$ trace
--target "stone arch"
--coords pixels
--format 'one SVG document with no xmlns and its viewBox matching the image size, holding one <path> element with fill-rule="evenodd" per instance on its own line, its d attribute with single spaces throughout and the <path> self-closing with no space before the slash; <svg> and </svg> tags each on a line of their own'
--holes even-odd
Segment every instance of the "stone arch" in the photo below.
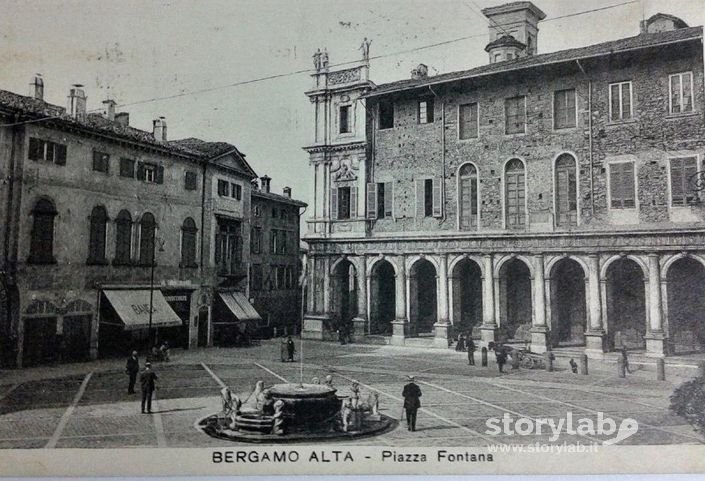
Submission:
<svg viewBox="0 0 705 481">
<path fill-rule="evenodd" d="M 394 275 L 397 276 L 399 272 L 398 266 L 396 261 L 394 258 L 383 255 L 371 258 L 367 265 L 367 274 L 366 272 L 367 277 L 371 277 L 373 275 L 375 267 L 378 264 L 382 261 L 388 262 L 392 267 L 394 271 Z"/>
<path fill-rule="evenodd" d="M 648 267 L 636 256 L 617 255 L 612 257 L 604 264 L 601 274 L 604 289 L 607 335 L 607 344 L 610 349 L 642 349 L 645 345 L 645 337 L 649 315 L 649 300 L 646 294 L 646 286 L 648 282 Z"/>
<path fill-rule="evenodd" d="M 554 269 L 559 262 L 565 259 L 569 259 L 573 260 L 579 264 L 582 268 L 586 278 L 588 277 L 590 272 L 589 267 L 587 263 L 581 256 L 573 255 L 562 255 L 553 257 L 545 264 L 545 271 L 547 279 L 552 277 Z"/>
<path fill-rule="evenodd" d="M 342 256 L 332 265 L 330 274 L 331 278 L 330 286 L 331 292 L 331 312 L 337 327 L 344 339 L 346 333 L 352 334 L 352 319 L 358 316 L 358 305 L 357 301 L 359 277 L 358 276 L 359 271 L 357 266 L 347 256 Z"/>
<path fill-rule="evenodd" d="M 666 318 L 664 324 L 669 340 L 669 353 L 680 354 L 705 351 L 705 264 L 700 257 L 684 254 L 673 255 L 665 264 L 662 279 L 663 294 L 662 301 Z"/>
<path fill-rule="evenodd" d="M 422 254 L 409 257 L 406 262 L 406 272 L 410 273 L 415 265 L 420 261 L 424 260 L 428 261 L 432 264 L 436 271 L 436 275 L 439 275 L 440 269 L 440 264 L 438 260 L 435 256 L 431 255 L 425 255 Z"/>
<path fill-rule="evenodd" d="M 461 333 L 472 334 L 472 330 L 478 328 L 482 322 L 483 296 L 483 260 L 475 256 L 463 255 L 455 258 L 449 265 L 450 285 L 450 295 L 451 321 L 454 327 L 455 334 Z M 486 302 L 492 302 L 491 298 Z"/>
<path fill-rule="evenodd" d="M 58 311 L 57 306 L 51 301 L 43 299 L 34 299 L 25 309 L 25 314 L 30 315 L 56 315 Z"/>
<path fill-rule="evenodd" d="M 504 161 L 501 174 L 502 182 L 501 190 L 502 206 L 502 217 L 504 228 L 520 229 L 525 228 L 528 222 L 528 185 L 527 181 L 528 171 L 528 167 L 525 159 L 519 156 L 514 156 Z M 519 199 L 515 199 L 517 204 L 517 209 L 521 209 L 520 213 L 515 215 L 516 219 L 509 219 L 508 212 L 509 207 L 508 190 L 508 173 L 520 170 L 523 172 L 523 181 L 521 187 L 523 191 L 523 205 L 519 204 Z M 521 164 L 521 169 L 511 169 L 513 163 L 515 165 Z"/>
<path fill-rule="evenodd" d="M 572 158 L 574 166 L 575 197 L 576 211 L 575 225 L 580 225 L 580 188 L 579 163 L 577 154 L 575 152 L 568 150 L 563 150 L 554 157 L 552 163 L 552 174 L 553 180 L 552 189 L 553 193 L 552 200 L 553 211 L 556 225 L 560 224 L 559 214 L 558 197 L 559 193 L 557 188 L 559 179 L 557 174 L 559 166 L 558 164 L 560 160 L 565 158 L 565 156 L 569 156 Z M 570 225 L 570 221 L 569 223 L 565 225 Z"/>
<path fill-rule="evenodd" d="M 456 221 L 459 230 L 472 230 L 479 229 L 481 216 L 481 193 L 480 170 L 475 162 L 469 161 L 465 161 L 459 165 L 456 174 L 456 186 L 457 198 Z M 463 223 L 463 216 L 462 195 L 463 189 L 470 188 L 472 193 L 473 181 L 472 183 L 472 174 L 464 176 L 462 171 L 470 167 L 474 170 L 474 203 L 471 199 L 471 210 L 468 218 L 466 215 L 465 219 L 471 221 Z M 472 206 L 475 202 L 476 212 L 476 218 L 473 223 L 472 215 Z M 463 183 L 463 179 L 470 179 L 469 184 Z"/>
<path fill-rule="evenodd" d="M 584 334 L 587 329 L 587 315 L 588 311 L 586 282 L 589 275 L 588 266 L 578 258 L 566 255 L 553 258 L 546 266 L 550 302 L 547 304 L 548 322 L 550 329 L 550 343 L 554 346 L 585 346 L 585 339 Z"/>
<path fill-rule="evenodd" d="M 495 270 L 495 307 L 499 315 L 500 339 L 516 339 L 525 340 L 533 323 L 534 266 L 527 257 L 516 255 L 510 255 L 502 258 L 497 264 Z"/>
<path fill-rule="evenodd" d="M 464 254 L 455 256 L 452 260 L 449 260 L 448 269 L 448 273 L 452 276 L 453 271 L 457 264 L 467 259 L 472 261 L 477 264 L 483 276 L 485 276 L 483 259 L 479 256 L 475 255 Z"/>
<path fill-rule="evenodd" d="M 671 266 L 676 262 L 681 259 L 686 258 L 690 258 L 700 263 L 705 267 L 705 260 L 699 255 L 691 253 L 684 252 L 684 253 L 675 254 L 665 259 L 662 263 L 660 270 L 661 276 L 661 280 L 664 281 L 667 279 L 668 272 Z"/>
<path fill-rule="evenodd" d="M 334 274 L 338 265 L 342 262 L 347 261 L 351 263 L 355 268 L 358 273 L 360 272 L 360 259 L 356 256 L 342 255 L 335 259 L 331 264 L 329 273 L 332 275 Z"/>
<path fill-rule="evenodd" d="M 611 264 L 616 261 L 624 258 L 629 259 L 633 261 L 641 267 L 645 280 L 648 281 L 649 277 L 649 269 L 647 264 L 639 257 L 631 254 L 627 255 L 617 254 L 619 255 L 614 255 L 605 260 L 601 267 L 600 272 L 600 280 L 605 282 L 608 269 Z"/>
<path fill-rule="evenodd" d="M 495 279 L 499 278 L 502 267 L 508 262 L 512 260 L 517 259 L 521 261 L 526 265 L 529 270 L 532 280 L 535 276 L 535 270 L 533 262 L 527 257 L 523 255 L 518 255 L 513 254 L 509 255 L 505 255 L 495 262 L 493 275 Z"/>
<path fill-rule="evenodd" d="M 394 262 L 382 256 L 381 256 L 369 263 L 368 267 L 369 289 L 369 310 L 370 314 L 369 323 L 369 330 L 370 334 L 392 335 L 392 323 L 396 316 L 396 287 L 398 272 Z"/>
<path fill-rule="evenodd" d="M 414 335 L 432 332 L 434 326 L 438 319 L 438 288 L 439 266 L 431 256 L 415 256 L 409 259 L 407 270 L 409 291 L 409 310 L 410 334 Z"/>
</svg>

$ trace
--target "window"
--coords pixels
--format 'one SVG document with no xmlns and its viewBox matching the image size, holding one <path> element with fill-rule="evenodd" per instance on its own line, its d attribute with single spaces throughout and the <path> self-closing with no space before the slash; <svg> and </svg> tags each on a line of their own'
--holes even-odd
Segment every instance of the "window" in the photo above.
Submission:
<svg viewBox="0 0 705 481">
<path fill-rule="evenodd" d="M 347 105 L 345 106 L 341 106 L 339 110 L 339 133 L 343 134 L 351 132 L 351 125 L 350 118 L 351 106 Z"/>
<path fill-rule="evenodd" d="M 388 129 L 394 127 L 394 106 L 393 102 L 389 101 L 380 101 L 379 106 L 379 129 Z"/>
<path fill-rule="evenodd" d="M 114 264 L 119 265 L 125 265 L 129 264 L 131 260 L 132 240 L 132 221 L 130 213 L 123 209 L 118 215 L 116 219 L 116 248 Z"/>
<path fill-rule="evenodd" d="M 334 218 L 341 220 L 346 220 L 351 218 L 351 187 L 340 187 L 332 189 L 332 210 L 335 216 Z"/>
<path fill-rule="evenodd" d="M 577 193 L 576 170 L 576 160 L 571 154 L 563 154 L 556 160 L 555 182 L 556 224 L 560 227 L 567 227 L 577 225 Z"/>
<path fill-rule="evenodd" d="M 292 266 L 286 266 L 286 270 L 285 274 L 286 280 L 286 286 L 285 284 L 286 289 L 292 289 L 295 287 L 294 276 L 294 267 Z"/>
<path fill-rule="evenodd" d="M 442 215 L 441 190 L 441 178 L 416 179 L 416 203 L 417 217 L 439 217 Z"/>
<path fill-rule="evenodd" d="M 31 137 L 29 140 L 29 147 L 28 158 L 31 160 L 40 161 L 40 160 L 52 162 L 58 165 L 66 165 L 67 151 L 66 145 Z"/>
<path fill-rule="evenodd" d="M 189 217 L 184 220 L 182 227 L 181 258 L 181 262 L 180 267 L 187 268 L 197 267 L 196 259 L 197 229 L 195 221 Z"/>
<path fill-rule="evenodd" d="M 188 171 L 185 174 L 185 181 L 184 186 L 185 190 L 193 191 L 197 189 L 198 176 L 196 172 Z"/>
<path fill-rule="evenodd" d="M 277 253 L 278 239 L 278 231 L 276 230 L 271 230 L 270 233 L 270 253 L 274 254 Z"/>
<path fill-rule="evenodd" d="M 238 184 L 232 183 L 231 184 L 231 196 L 237 200 L 241 200 L 242 196 L 242 186 Z"/>
<path fill-rule="evenodd" d="M 47 199 L 39 199 L 32 210 L 33 221 L 31 233 L 30 250 L 28 261 L 29 263 L 44 264 L 56 263 L 53 254 L 54 232 L 54 220 L 57 213 L 53 202 Z"/>
<path fill-rule="evenodd" d="M 367 183 L 367 217 L 371 219 L 390 217 L 393 217 L 393 182 L 382 182 L 378 183 Z"/>
<path fill-rule="evenodd" d="M 512 60 L 514 57 L 512 53 L 507 53 L 506 55 L 506 59 L 508 60 Z"/>
<path fill-rule="evenodd" d="M 145 212 L 140 221 L 140 229 L 139 256 L 140 264 L 144 266 L 152 265 L 155 261 L 154 257 L 155 247 L 156 223 L 154 217 L 150 212 Z"/>
<path fill-rule="evenodd" d="M 95 151 L 93 153 L 93 165 L 92 167 L 94 171 L 102 172 L 107 174 L 109 171 L 109 160 L 110 156 L 106 153 Z"/>
<path fill-rule="evenodd" d="M 241 227 L 239 222 L 226 219 L 219 219 L 216 233 L 215 244 L 215 261 L 220 273 L 225 275 L 232 274 L 241 266 L 242 260 L 242 248 Z"/>
<path fill-rule="evenodd" d="M 275 271 L 275 279 L 276 289 L 284 289 L 285 285 L 285 266 L 276 266 Z"/>
<path fill-rule="evenodd" d="M 636 207 L 635 200 L 635 171 L 633 162 L 609 163 L 610 179 L 610 205 L 612 209 L 628 209 Z"/>
<path fill-rule="evenodd" d="M 432 123 L 434 120 L 434 103 L 432 98 L 421 100 L 418 103 L 418 122 L 421 124 Z"/>
<path fill-rule="evenodd" d="M 253 227 L 251 230 L 251 253 L 256 254 L 260 254 L 262 251 L 262 229 L 259 227 Z"/>
<path fill-rule="evenodd" d="M 670 159 L 670 174 L 671 196 L 671 202 L 672 206 L 686 206 L 694 204 L 698 201 L 697 193 L 692 182 L 697 172 L 697 157 L 686 157 L 684 158 L 674 158 Z"/>
<path fill-rule="evenodd" d="M 276 208 L 272 208 L 272 218 L 277 218 L 278 214 L 278 212 Z"/>
<path fill-rule="evenodd" d="M 459 106 L 459 139 L 464 140 L 478 137 L 479 129 L 479 112 L 477 103 L 471 103 L 469 104 L 464 104 Z"/>
<path fill-rule="evenodd" d="M 525 96 L 520 96 L 516 97 L 505 99 L 505 130 L 506 134 L 511 134 L 524 133 L 526 125 L 526 105 Z"/>
<path fill-rule="evenodd" d="M 692 76 L 692 72 L 687 72 L 670 75 L 669 80 L 669 109 L 671 114 L 685 113 L 694 111 Z"/>
<path fill-rule="evenodd" d="M 228 197 L 230 194 L 230 183 L 224 180 L 220 179 L 218 179 L 217 186 L 217 191 L 219 196 Z"/>
<path fill-rule="evenodd" d="M 254 216 L 257 217 L 261 217 L 262 215 L 262 210 L 260 206 L 258 205 L 256 206 L 254 206 Z"/>
<path fill-rule="evenodd" d="M 106 209 L 102 206 L 95 206 L 90 215 L 89 250 L 87 264 L 102 264 L 106 263 L 106 228 L 108 219 Z"/>
<path fill-rule="evenodd" d="M 263 284 L 263 270 L 261 264 L 253 264 L 251 274 L 251 286 L 253 290 L 262 290 Z"/>
<path fill-rule="evenodd" d="M 610 104 L 610 121 L 614 122 L 617 121 L 628 120 L 632 118 L 632 85 L 631 81 L 610 84 L 609 98 Z"/>
<path fill-rule="evenodd" d="M 459 177 L 458 184 L 459 188 L 458 201 L 460 229 L 469 229 L 478 227 L 478 179 L 477 170 L 473 164 L 464 164 L 459 171 Z"/>
<path fill-rule="evenodd" d="M 525 202 L 526 198 L 525 185 L 525 172 L 524 165 L 520 159 L 512 159 L 507 164 L 505 170 L 505 216 L 507 229 L 517 229 L 524 228 L 526 223 L 526 206 Z"/>
<path fill-rule="evenodd" d="M 500 62 L 502 58 L 502 57 L 501 53 L 496 53 L 494 56 L 494 63 Z"/>
<path fill-rule="evenodd" d="M 120 169 L 119 176 L 124 177 L 135 178 L 135 161 L 131 159 L 125 158 L 120 158 Z"/>
<path fill-rule="evenodd" d="M 163 167 L 151 163 L 137 162 L 137 179 L 148 183 L 163 184 Z"/>
<path fill-rule="evenodd" d="M 277 253 L 280 254 L 286 254 L 287 252 L 288 240 L 288 232 L 286 231 L 279 231 L 279 233 L 277 243 Z"/>
<path fill-rule="evenodd" d="M 576 117 L 577 113 L 576 106 L 576 94 L 575 89 L 568 89 L 554 92 L 554 128 L 559 129 L 576 127 Z"/>
</svg>

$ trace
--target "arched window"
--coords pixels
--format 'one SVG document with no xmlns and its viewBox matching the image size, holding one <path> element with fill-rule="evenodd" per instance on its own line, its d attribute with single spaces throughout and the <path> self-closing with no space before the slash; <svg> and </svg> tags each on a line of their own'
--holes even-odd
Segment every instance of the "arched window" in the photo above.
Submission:
<svg viewBox="0 0 705 481">
<path fill-rule="evenodd" d="M 526 204 L 525 171 L 523 162 L 516 158 L 511 160 L 506 164 L 505 171 L 505 211 L 506 227 L 510 229 L 520 229 L 525 227 L 526 223 Z"/>
<path fill-rule="evenodd" d="M 558 226 L 562 227 L 577 226 L 577 202 L 576 163 L 575 158 L 569 154 L 561 154 L 556 161 L 555 174 L 555 188 L 556 222 Z"/>
<path fill-rule="evenodd" d="M 478 179 L 477 170 L 473 164 L 465 164 L 460 168 L 459 172 L 458 187 L 459 185 L 458 205 L 460 228 L 465 230 L 477 228 L 478 224 Z"/>
<path fill-rule="evenodd" d="M 106 262 L 106 227 L 108 219 L 106 209 L 102 206 L 97 206 L 93 208 L 90 217 L 90 224 L 89 245 L 88 264 L 102 264 Z"/>
<path fill-rule="evenodd" d="M 197 229 L 195 221 L 189 217 L 184 220 L 182 227 L 181 258 L 181 267 L 196 267 L 196 255 Z"/>
<path fill-rule="evenodd" d="M 132 221 L 130 213 L 125 210 L 121 210 L 116 219 L 116 241 L 115 264 L 121 265 L 129 264 L 131 260 L 132 240 Z"/>
<path fill-rule="evenodd" d="M 154 262 L 155 234 L 156 225 L 154 217 L 151 213 L 147 212 L 143 214 L 143 215 L 140 221 L 140 242 L 139 246 L 140 248 L 139 257 L 141 265 L 150 265 Z"/>
<path fill-rule="evenodd" d="M 53 202 L 47 199 L 39 199 L 32 210 L 33 222 L 31 234 L 30 251 L 28 262 L 33 263 L 55 263 L 53 252 L 54 234 L 54 219 L 57 213 Z"/>
</svg>

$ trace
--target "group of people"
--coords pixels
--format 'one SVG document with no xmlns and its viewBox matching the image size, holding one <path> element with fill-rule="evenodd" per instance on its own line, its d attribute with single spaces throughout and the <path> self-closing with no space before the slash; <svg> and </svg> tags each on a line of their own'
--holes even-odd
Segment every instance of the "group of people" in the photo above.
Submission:
<svg viewBox="0 0 705 481">
<path fill-rule="evenodd" d="M 476 350 L 476 346 L 472 337 L 470 334 L 460 333 L 458 335 L 455 350 L 458 352 L 467 352 L 469 365 L 475 365 L 474 357 L 474 353 Z"/>
<path fill-rule="evenodd" d="M 145 364 L 144 370 L 140 373 L 140 368 L 138 355 L 137 351 L 133 351 L 126 363 L 126 372 L 129 377 L 128 390 L 128 394 L 135 394 L 135 386 L 139 374 L 142 397 L 141 400 L 141 412 L 152 414 L 152 398 L 153 394 L 156 389 L 156 381 L 158 378 L 156 374 L 151 368 L 152 364 L 149 360 Z"/>
</svg>

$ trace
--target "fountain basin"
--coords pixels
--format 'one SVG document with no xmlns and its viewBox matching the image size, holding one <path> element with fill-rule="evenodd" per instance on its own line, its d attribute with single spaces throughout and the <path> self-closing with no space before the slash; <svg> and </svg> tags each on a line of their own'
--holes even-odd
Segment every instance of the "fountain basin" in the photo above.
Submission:
<svg viewBox="0 0 705 481">
<path fill-rule="evenodd" d="M 332 430 L 341 406 L 341 401 L 336 395 L 336 389 L 324 385 L 312 384 L 278 384 L 269 388 L 273 401 L 282 400 L 285 404 L 284 413 L 288 432 L 323 432 Z"/>
</svg>

